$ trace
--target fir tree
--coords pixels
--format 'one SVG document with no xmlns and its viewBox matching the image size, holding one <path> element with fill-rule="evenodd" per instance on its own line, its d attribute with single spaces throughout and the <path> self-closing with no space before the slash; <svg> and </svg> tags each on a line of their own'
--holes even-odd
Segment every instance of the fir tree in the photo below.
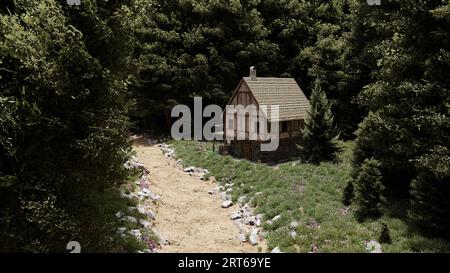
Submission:
<svg viewBox="0 0 450 273">
<path fill-rule="evenodd" d="M 380 169 L 380 164 L 377 160 L 373 159 L 366 159 L 361 167 L 360 167 L 358 175 L 354 181 L 355 191 L 355 198 L 354 200 L 358 207 L 358 213 L 362 216 L 376 217 L 380 215 L 380 210 L 383 200 L 382 192 L 384 188 L 381 182 L 382 177 Z"/>
<path fill-rule="evenodd" d="M 302 132 L 303 136 L 302 143 L 302 155 L 305 161 L 313 163 L 318 163 L 322 161 L 335 161 L 338 149 L 336 142 L 337 137 L 335 133 L 335 129 L 333 123 L 333 116 L 331 110 L 331 104 L 327 99 L 325 93 L 321 87 L 320 80 L 317 79 L 313 90 L 312 91 L 310 102 L 311 102 L 311 107 L 308 118 L 306 119 L 305 126 Z"/>
</svg>

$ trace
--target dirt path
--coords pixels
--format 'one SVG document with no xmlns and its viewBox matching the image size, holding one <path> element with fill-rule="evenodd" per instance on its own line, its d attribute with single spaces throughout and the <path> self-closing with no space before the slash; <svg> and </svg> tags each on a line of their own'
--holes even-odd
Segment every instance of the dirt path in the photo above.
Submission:
<svg viewBox="0 0 450 273">
<path fill-rule="evenodd" d="M 258 252 L 258 246 L 252 246 L 248 243 L 242 243 L 237 240 L 238 230 L 230 219 L 230 213 L 237 209 L 236 205 L 227 209 L 221 208 L 221 201 L 218 195 L 211 195 L 207 193 L 216 185 L 211 182 L 205 182 L 190 176 L 177 167 L 173 159 L 166 158 L 158 147 L 152 146 L 135 144 L 134 148 L 138 158 L 150 171 L 150 183 L 152 191 L 160 195 L 162 200 L 162 204 L 157 209 L 153 227 L 169 241 L 170 245 L 162 246 L 162 252 L 249 252 Z"/>
</svg>

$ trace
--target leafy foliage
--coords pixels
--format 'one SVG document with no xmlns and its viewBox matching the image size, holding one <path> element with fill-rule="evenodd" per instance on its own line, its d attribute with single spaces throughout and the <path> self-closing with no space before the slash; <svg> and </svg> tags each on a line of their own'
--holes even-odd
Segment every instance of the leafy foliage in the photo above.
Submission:
<svg viewBox="0 0 450 273">
<path fill-rule="evenodd" d="M 0 16 L 0 104 L 1 110 L 0 185 L 0 243 L 0 251 L 64 251 L 66 243 L 87 231 L 85 208 L 95 209 L 92 199 L 87 197 L 123 183 L 129 172 L 122 167 L 131 149 L 126 134 L 128 127 L 125 98 L 127 90 L 126 71 L 115 66 L 115 62 L 126 62 L 123 56 L 106 49 L 125 43 L 112 16 L 120 16 L 120 11 L 114 9 L 105 14 L 102 5 L 93 0 L 80 7 L 64 7 L 56 1 L 19 0 L 3 3 Z M 105 240 L 104 235 L 99 234 L 98 242 Z M 85 26 L 85 19 L 90 19 Z"/>
</svg>

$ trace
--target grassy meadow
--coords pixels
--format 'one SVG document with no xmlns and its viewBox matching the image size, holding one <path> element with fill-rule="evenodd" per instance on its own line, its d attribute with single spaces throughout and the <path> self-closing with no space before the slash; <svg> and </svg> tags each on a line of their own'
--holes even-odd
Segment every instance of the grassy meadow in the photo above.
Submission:
<svg viewBox="0 0 450 273">
<path fill-rule="evenodd" d="M 343 191 L 350 178 L 351 169 L 350 165 L 353 142 L 340 143 L 342 150 L 337 164 L 325 163 L 318 165 L 305 164 L 299 161 L 293 161 L 273 166 L 236 159 L 230 156 L 220 156 L 217 151 L 213 152 L 212 143 L 208 142 L 184 141 L 172 141 L 171 145 L 175 148 L 178 158 L 182 158 L 184 166 L 194 166 L 208 169 L 220 184 L 234 183 L 231 194 L 235 203 L 240 196 L 246 196 L 247 200 L 252 200 L 250 204 L 256 208 L 256 212 L 264 214 L 263 226 L 266 236 L 269 250 L 278 246 L 284 252 L 367 252 L 365 243 L 371 240 L 379 240 L 382 224 L 387 224 L 392 240 L 392 244 L 382 244 L 382 252 L 449 252 L 450 244 L 444 240 L 428 238 L 419 234 L 406 219 L 407 204 L 403 203 L 395 204 L 385 204 L 389 212 L 379 219 L 369 219 L 362 222 L 357 218 L 354 207 L 345 207 L 342 202 Z M 265 222 L 278 215 L 282 217 L 270 224 Z M 295 222 L 299 223 L 297 227 L 293 228 L 290 223 Z M 296 232 L 297 236 L 292 236 L 292 231 Z"/>
</svg>

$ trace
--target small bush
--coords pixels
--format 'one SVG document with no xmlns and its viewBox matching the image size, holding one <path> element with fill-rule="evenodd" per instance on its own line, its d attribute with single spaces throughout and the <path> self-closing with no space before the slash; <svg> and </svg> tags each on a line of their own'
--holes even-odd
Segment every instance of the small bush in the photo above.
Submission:
<svg viewBox="0 0 450 273">
<path fill-rule="evenodd" d="M 354 200 L 358 207 L 358 211 L 361 216 L 366 216 L 375 217 L 380 215 L 380 211 L 383 200 L 382 192 L 384 188 L 381 182 L 382 177 L 380 169 L 380 164 L 377 160 L 373 159 L 366 159 L 360 169 L 360 171 L 354 182 L 355 184 L 355 200 Z"/>
</svg>

